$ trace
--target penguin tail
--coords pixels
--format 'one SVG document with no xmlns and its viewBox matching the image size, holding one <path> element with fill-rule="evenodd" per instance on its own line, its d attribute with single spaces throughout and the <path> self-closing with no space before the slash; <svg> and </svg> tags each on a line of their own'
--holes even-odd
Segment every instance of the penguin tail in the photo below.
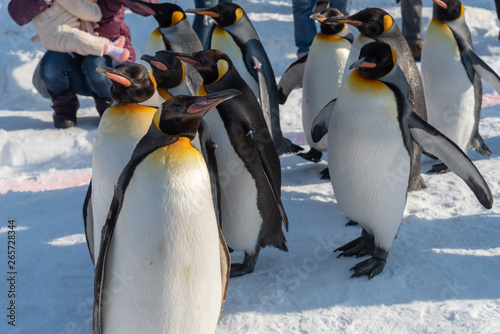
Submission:
<svg viewBox="0 0 500 334">
<path fill-rule="evenodd" d="M 304 150 L 302 147 L 295 144 L 291 142 L 292 141 L 286 138 L 283 138 L 283 143 L 281 149 L 278 153 L 280 155 L 288 153 L 298 154 L 297 153 Z"/>
</svg>

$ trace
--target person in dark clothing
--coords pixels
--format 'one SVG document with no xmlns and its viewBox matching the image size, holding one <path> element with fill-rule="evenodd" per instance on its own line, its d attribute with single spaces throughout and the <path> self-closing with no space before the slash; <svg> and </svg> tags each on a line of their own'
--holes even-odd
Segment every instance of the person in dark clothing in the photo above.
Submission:
<svg viewBox="0 0 500 334">
<path fill-rule="evenodd" d="M 52 101 L 54 126 L 58 128 L 69 128 L 75 126 L 77 122 L 76 116 L 79 105 L 77 94 L 94 98 L 96 108 L 100 116 L 113 102 L 110 93 L 111 83 L 106 77 L 96 72 L 97 67 L 101 66 L 114 67 L 119 63 L 108 56 L 83 56 L 73 53 L 47 51 L 40 62 L 39 74 L 41 81 L 45 86 Z M 124 21 L 126 7 L 130 8 L 133 12 L 145 16 L 149 15 L 145 10 L 126 0 L 99 0 L 98 4 L 102 13 L 102 18 L 98 23 L 99 27 L 94 30 L 100 36 L 115 40 L 120 36 L 125 36 L 126 40 L 124 47 L 131 53 L 127 62 L 134 62 L 136 58 L 135 50 L 132 45 L 130 29 Z M 157 3 L 157 0 L 145 0 L 149 2 Z"/>
</svg>

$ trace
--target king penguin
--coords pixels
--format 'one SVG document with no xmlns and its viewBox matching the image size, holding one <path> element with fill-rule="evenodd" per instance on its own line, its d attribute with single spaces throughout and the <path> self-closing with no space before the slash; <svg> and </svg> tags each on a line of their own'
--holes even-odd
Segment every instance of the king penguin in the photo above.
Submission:
<svg viewBox="0 0 500 334">
<path fill-rule="evenodd" d="M 157 51 L 166 50 L 177 52 L 184 52 L 189 53 L 204 50 L 201 42 L 189 22 L 185 13 L 182 8 L 175 4 L 166 2 L 164 3 L 151 3 L 138 0 L 133 0 L 134 3 L 141 7 L 156 19 L 158 26 L 151 34 L 148 40 L 145 53 L 149 55 L 154 55 Z M 186 83 L 190 90 L 190 95 L 196 95 L 202 80 L 197 73 L 191 68 L 187 68 L 187 76 Z"/>
<path fill-rule="evenodd" d="M 94 141 L 92 164 L 92 177 L 84 203 L 83 212 L 87 242 L 91 257 L 94 263 L 99 251 L 101 236 L 101 230 L 105 222 L 113 194 L 114 187 L 122 170 L 128 161 L 136 145 L 148 130 L 155 112 L 156 108 L 139 105 L 138 103 L 148 100 L 156 90 L 156 82 L 147 68 L 139 64 L 126 63 L 118 65 L 114 68 L 100 67 L 96 70 L 111 80 L 111 96 L 118 104 L 107 109 L 101 118 Z"/>
<path fill-rule="evenodd" d="M 481 77 L 490 83 L 500 93 L 500 79 L 496 73 L 475 54 L 470 32 L 464 16 L 465 8 L 459 0 L 434 0 L 434 12 L 433 19 L 429 25 L 423 45 L 421 67 L 428 112 L 429 122 L 452 140 L 465 152 L 469 149 L 473 149 L 484 155 L 493 155 L 484 142 L 478 131 L 482 98 L 482 88 Z M 443 164 L 438 164 L 432 167 L 431 172 L 444 172 L 448 168 Z"/>
<path fill-rule="evenodd" d="M 213 207 L 208 173 L 202 155 L 190 145 L 202 117 L 219 103 L 240 94 L 236 89 L 200 97 L 192 96 L 174 96 L 159 108 L 147 133 L 138 143 L 131 157 L 119 177 L 103 232 L 102 246 L 96 266 L 94 289 L 93 334 L 119 333 L 192 333 L 209 334 L 215 332 L 216 325 L 222 311 L 227 293 L 230 261 L 229 253 L 219 228 Z M 116 289 L 116 272 L 123 273 L 127 279 L 122 288 Z"/>
<path fill-rule="evenodd" d="M 409 188 L 410 168 L 412 159 L 414 142 L 430 153 L 440 158 L 460 177 L 466 182 L 482 205 L 489 210 L 492 206 L 493 198 L 488 186 L 478 170 L 462 151 L 450 140 L 418 116 L 413 110 L 408 101 L 409 90 L 407 81 L 399 66 L 396 53 L 387 43 L 373 42 L 363 46 L 360 51 L 359 59 L 350 66 L 351 72 L 342 87 L 330 114 L 328 124 L 316 123 L 313 129 L 313 140 L 318 140 L 328 131 L 328 161 L 334 193 L 340 207 L 347 216 L 360 224 L 363 229 L 361 237 L 335 250 L 343 252 L 338 256 L 358 256 L 371 255 L 371 257 L 353 267 L 353 277 L 367 275 L 370 279 L 382 271 L 402 220 Z M 327 119 L 324 115 L 320 119 Z"/>
<path fill-rule="evenodd" d="M 324 106 L 337 97 L 341 85 L 341 81 L 352 42 L 354 38 L 346 23 L 337 24 L 320 24 L 321 31 L 316 35 L 312 43 L 304 67 L 298 61 L 292 64 L 285 72 L 278 85 L 278 90 L 283 95 L 282 100 L 286 100 L 288 93 L 292 90 L 285 87 L 295 87 L 302 82 L 302 122 L 305 136 L 310 148 L 310 152 L 297 154 L 308 161 L 319 162 L 323 152 L 326 152 L 326 138 L 315 144 L 311 138 L 311 128 L 314 120 Z M 328 8 L 316 14 L 312 14 L 310 18 L 322 22 L 329 17 L 341 17 L 342 13 L 334 8 Z M 291 73 L 303 69 L 303 73 Z"/>
<path fill-rule="evenodd" d="M 280 161 L 257 100 L 249 87 L 239 75 L 228 56 L 219 50 L 208 50 L 191 54 L 177 54 L 181 60 L 195 67 L 205 80 L 200 90 L 200 95 L 221 91 L 230 87 L 240 90 L 243 94 L 219 105 L 216 110 L 205 117 L 218 148 L 215 152 L 217 159 L 221 192 L 221 227 L 228 246 L 234 250 L 245 251 L 244 263 L 231 264 L 231 277 L 240 276 L 253 271 L 261 248 L 271 245 L 287 252 L 286 240 L 281 227 L 283 220 L 286 230 L 288 230 L 288 220 L 281 201 L 281 169 Z"/>
<path fill-rule="evenodd" d="M 266 52 L 252 24 L 243 9 L 237 4 L 227 2 L 208 8 L 190 9 L 185 12 L 207 15 L 213 18 L 217 24 L 211 36 L 210 43 L 210 49 L 221 50 L 229 56 L 238 72 L 252 90 L 260 102 L 264 116 L 279 155 L 286 153 L 296 153 L 304 149 L 294 144 L 290 140 L 283 137 L 280 124 L 278 95 L 275 75 Z"/>
<path fill-rule="evenodd" d="M 352 45 L 346 66 L 348 66 L 358 59 L 361 47 L 369 42 L 378 41 L 389 44 L 398 57 L 399 65 L 405 76 L 409 85 L 409 101 L 415 111 L 422 119 L 427 120 L 427 115 L 424 94 L 421 77 L 408 44 L 391 15 L 384 10 L 379 8 L 365 8 L 359 12 L 349 16 L 343 17 L 334 17 L 326 19 L 323 23 L 346 23 L 355 26 L 359 32 Z M 413 145 L 415 150 L 412 163 L 410 182 L 410 191 L 417 191 L 426 188 L 425 182 L 421 175 L 421 148 L 417 145 Z M 351 72 L 347 67 L 344 72 L 342 81 L 344 82 Z"/>
<path fill-rule="evenodd" d="M 186 69 L 185 64 L 178 59 L 172 51 L 159 51 L 153 56 L 145 54 L 141 58 L 151 66 L 153 75 L 157 83 L 157 90 L 160 96 L 165 100 L 169 100 L 172 96 L 181 95 L 191 95 L 189 89 L 186 84 Z M 215 153 L 217 146 L 212 140 L 207 123 L 202 119 L 195 137 L 192 141 L 192 145 L 201 152 L 207 164 L 211 181 L 213 193 L 214 205 L 216 209 L 217 216 L 219 219 L 220 205 L 220 191 L 218 177 L 218 171 Z"/>
</svg>

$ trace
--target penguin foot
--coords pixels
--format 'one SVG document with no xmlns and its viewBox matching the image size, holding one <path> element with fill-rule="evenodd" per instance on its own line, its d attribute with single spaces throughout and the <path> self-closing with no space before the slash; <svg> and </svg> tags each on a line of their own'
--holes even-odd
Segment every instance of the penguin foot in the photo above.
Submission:
<svg viewBox="0 0 500 334">
<path fill-rule="evenodd" d="M 311 148 L 309 152 L 305 153 L 298 153 L 297 155 L 301 157 L 306 160 L 311 161 L 316 163 L 320 161 L 321 160 L 322 152 L 317 150 L 313 148 Z"/>
<path fill-rule="evenodd" d="M 419 175 L 419 177 L 417 181 L 410 185 L 409 189 L 407 190 L 410 192 L 423 190 L 427 188 L 425 181 L 421 175 Z"/>
<path fill-rule="evenodd" d="M 366 260 L 359 263 L 350 269 L 355 272 L 350 278 L 358 277 L 366 275 L 370 279 L 382 272 L 385 266 L 388 252 L 382 249 L 377 247 L 373 253 L 373 256 L 369 259 Z"/>
<path fill-rule="evenodd" d="M 281 143 L 275 143 L 278 155 L 280 156 L 286 153 L 291 153 L 295 154 L 299 152 L 304 150 L 303 148 L 297 145 L 292 143 L 289 139 L 283 137 L 283 139 Z"/>
<path fill-rule="evenodd" d="M 488 156 L 492 156 L 493 155 L 489 148 L 488 148 L 484 142 L 482 144 L 477 150 L 480 154 Z"/>
<path fill-rule="evenodd" d="M 258 258 L 259 252 L 258 250 L 253 256 L 248 255 L 245 251 L 245 255 L 243 263 L 237 263 L 231 264 L 230 274 L 230 278 L 236 277 L 243 276 L 254 271 L 254 268 Z"/>
<path fill-rule="evenodd" d="M 348 220 L 350 221 L 346 223 L 346 226 L 358 226 L 360 225 L 356 222 L 352 220 Z"/>
<path fill-rule="evenodd" d="M 327 179 L 330 180 L 330 175 L 328 167 L 324 169 L 320 172 L 320 179 L 325 180 Z"/>
<path fill-rule="evenodd" d="M 356 258 L 367 255 L 371 255 L 375 249 L 374 237 L 367 232 L 363 229 L 362 235 L 358 238 L 335 250 L 333 252 L 342 251 L 337 257 L 338 258 L 342 257 L 355 256 Z"/>
<path fill-rule="evenodd" d="M 450 172 L 450 170 L 444 163 L 440 163 L 432 166 L 432 168 L 427 172 L 429 173 L 433 173 L 442 174 Z"/>
</svg>

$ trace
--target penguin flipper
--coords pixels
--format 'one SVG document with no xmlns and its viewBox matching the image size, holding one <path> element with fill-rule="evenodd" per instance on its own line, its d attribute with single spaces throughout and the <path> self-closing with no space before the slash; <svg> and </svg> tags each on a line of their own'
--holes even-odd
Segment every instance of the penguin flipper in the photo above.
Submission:
<svg viewBox="0 0 500 334">
<path fill-rule="evenodd" d="M 308 54 L 306 54 L 291 64 L 284 73 L 280 80 L 278 84 L 278 96 L 279 104 L 284 104 L 286 101 L 291 91 L 296 87 L 302 84 L 305 66 L 307 60 Z"/>
<path fill-rule="evenodd" d="M 94 248 L 93 229 L 93 213 L 91 197 L 92 180 L 91 180 L 87 191 L 83 206 L 83 217 L 84 225 L 86 240 L 90 255 L 93 264 L 95 265 L 95 257 L 93 253 Z"/>
<path fill-rule="evenodd" d="M 500 76 L 487 64 L 471 49 L 464 51 L 464 55 L 469 61 L 471 63 L 474 70 L 479 76 L 487 82 L 500 94 Z"/>
<path fill-rule="evenodd" d="M 219 239 L 220 256 L 221 272 L 222 291 L 221 308 L 219 318 L 222 314 L 227 296 L 228 289 L 228 285 L 230 276 L 231 260 L 229 250 L 226 243 L 224 238 L 220 227 L 218 227 Z"/>
<path fill-rule="evenodd" d="M 271 122 L 271 108 L 269 98 L 269 94 L 268 90 L 265 76 L 262 70 L 262 64 L 259 59 L 252 55 L 253 67 L 257 74 L 259 90 L 259 98 L 260 104 L 265 116 L 266 122 Z"/>
<path fill-rule="evenodd" d="M 121 209 L 126 190 L 137 166 L 141 162 L 151 153 L 160 147 L 165 146 L 177 141 L 176 137 L 163 135 L 153 123 L 144 137 L 139 142 L 133 152 L 130 160 L 124 168 L 118 179 L 117 183 L 114 190 L 114 194 L 106 220 L 101 232 L 101 236 L 100 251 L 96 262 L 94 284 L 93 324 L 93 334 L 101 334 L 102 298 L 106 260 L 109 247 L 111 240 Z"/>
<path fill-rule="evenodd" d="M 328 103 L 320 112 L 316 117 L 313 122 L 311 129 L 312 140 L 316 143 L 320 141 L 327 133 L 332 113 L 337 99 L 334 99 Z"/>
<path fill-rule="evenodd" d="M 220 185 L 218 175 L 218 170 L 215 152 L 217 145 L 212 141 L 206 121 L 202 119 L 199 128 L 198 132 L 201 145 L 202 155 L 206 160 L 207 167 L 209 174 L 212 190 L 212 195 L 214 200 L 214 204 L 216 215 L 220 225 L 221 219 L 220 215 L 221 213 L 221 196 Z"/>
<path fill-rule="evenodd" d="M 288 232 L 288 219 L 281 201 L 280 190 L 279 186 L 277 190 L 275 186 L 280 184 L 274 179 L 271 166 L 266 156 L 262 151 L 255 138 L 253 129 L 250 129 L 247 133 L 247 137 L 249 138 L 251 143 L 253 147 L 257 153 L 261 164 L 264 170 L 267 182 L 271 188 L 273 196 L 285 226 L 285 228 Z"/>
<path fill-rule="evenodd" d="M 476 197 L 483 206 L 488 209 L 492 208 L 493 198 L 491 192 L 485 180 L 475 166 L 457 145 L 436 129 L 423 120 L 413 112 L 409 112 L 407 120 L 411 136 L 415 142 L 425 150 L 441 159 L 445 165 L 466 182 L 466 183 L 474 193 Z"/>
</svg>

